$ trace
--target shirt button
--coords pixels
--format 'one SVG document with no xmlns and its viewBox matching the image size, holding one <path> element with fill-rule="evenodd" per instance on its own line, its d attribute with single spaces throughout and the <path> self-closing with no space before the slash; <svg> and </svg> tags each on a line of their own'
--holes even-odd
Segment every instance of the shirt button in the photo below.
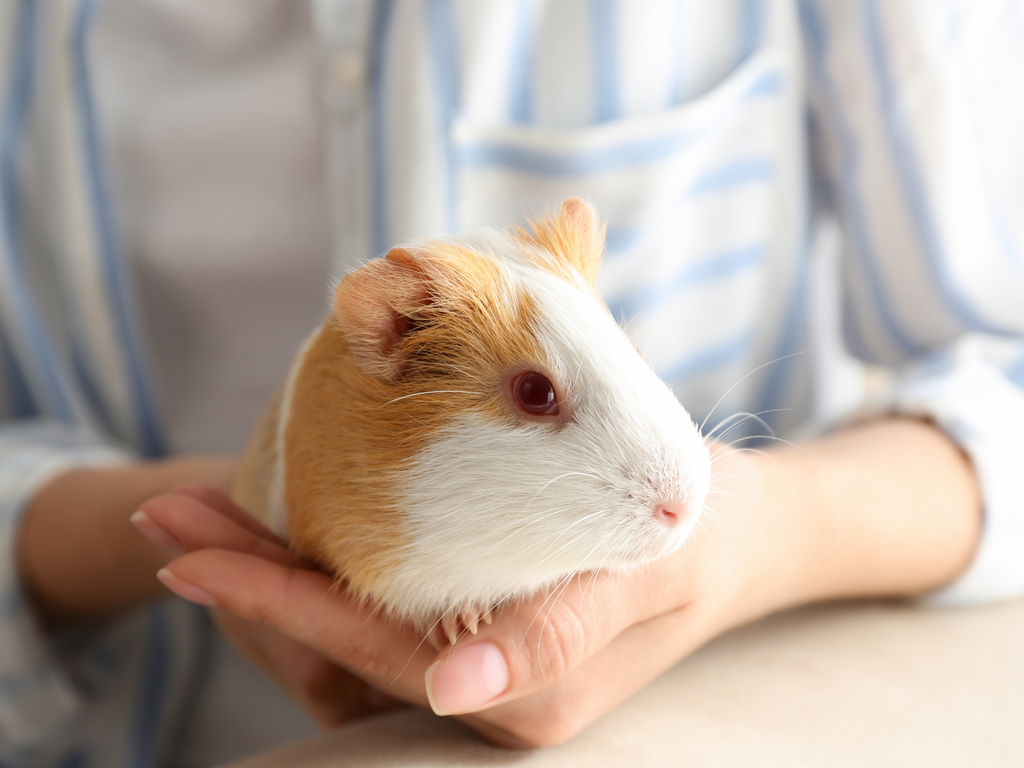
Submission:
<svg viewBox="0 0 1024 768">
<path fill-rule="evenodd" d="M 331 75 L 336 84 L 343 87 L 350 87 L 361 84 L 364 80 L 366 75 L 366 64 L 363 56 L 353 51 L 339 51 L 332 56 L 330 67 Z"/>
</svg>

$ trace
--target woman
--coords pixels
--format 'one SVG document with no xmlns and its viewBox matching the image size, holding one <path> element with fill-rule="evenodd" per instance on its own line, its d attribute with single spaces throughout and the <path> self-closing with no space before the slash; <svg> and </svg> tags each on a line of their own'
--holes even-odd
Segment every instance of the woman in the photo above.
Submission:
<svg viewBox="0 0 1024 768">
<path fill-rule="evenodd" d="M 18 765 L 73 761 L 209 764 L 242 752 L 202 752 L 206 714 L 273 697 L 239 694 L 249 673 L 205 675 L 234 665 L 197 612 L 151 601 L 160 590 L 152 575 L 177 549 L 191 552 L 160 571 L 163 583 L 192 602 L 218 606 L 221 626 L 322 724 L 333 725 L 386 702 L 374 690 L 458 716 L 501 745 L 547 744 L 568 738 L 710 637 L 772 611 L 813 600 L 932 593 L 945 602 L 978 602 L 1020 595 L 1021 488 L 1014 462 L 1023 415 L 1020 227 L 1010 214 L 1021 176 L 1019 99 L 1006 98 L 1018 56 L 1016 4 L 949 9 L 868 2 L 546 3 L 274 3 L 127 2 L 38 4 L 26 0 L 6 8 L 4 149 L 4 322 L 12 415 L 31 418 L 5 428 L 5 563 L 4 759 Z M 195 454 L 238 449 L 301 336 L 318 320 L 322 279 L 413 236 L 521 219 L 574 193 L 587 197 L 610 225 L 601 291 L 697 420 L 758 412 L 784 437 L 809 424 L 817 431 L 864 404 L 828 326 L 842 284 L 844 341 L 859 358 L 896 374 L 877 415 L 794 449 L 718 453 L 712 509 L 721 522 L 640 576 L 589 575 L 564 592 L 543 624 L 533 621 L 546 595 L 510 611 L 447 657 L 421 648 L 411 631 L 368 617 L 223 498 L 233 462 Z M 185 482 L 200 484 L 145 504 L 136 524 L 164 548 L 143 546 L 125 522 L 143 501 Z M 242 748 L 256 749 L 259 724 L 282 718 L 246 713 Z M 725 443 L 761 433 L 748 419 L 719 429 Z M 834 220 L 840 222 L 841 266 L 829 268 Z"/>
</svg>

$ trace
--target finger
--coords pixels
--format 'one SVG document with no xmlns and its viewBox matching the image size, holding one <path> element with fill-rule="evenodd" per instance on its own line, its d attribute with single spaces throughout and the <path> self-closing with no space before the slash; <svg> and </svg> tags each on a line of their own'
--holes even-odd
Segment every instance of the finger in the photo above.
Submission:
<svg viewBox="0 0 1024 768">
<path fill-rule="evenodd" d="M 678 561 L 664 560 L 642 571 L 578 575 L 562 588 L 543 593 L 513 608 L 501 611 L 492 626 L 481 625 L 475 638 L 466 636 L 428 669 L 426 684 L 430 703 L 435 712 L 441 715 L 470 713 L 527 695 L 568 675 L 630 626 L 684 605 L 687 598 L 680 581 Z"/>
<path fill-rule="evenodd" d="M 130 519 L 143 533 L 162 546 L 176 552 L 188 552 L 206 548 L 226 549 L 255 555 L 283 565 L 298 567 L 302 566 L 302 561 L 284 546 L 255 535 L 248 529 L 213 510 L 190 495 L 168 494 L 145 501 Z"/>
<path fill-rule="evenodd" d="M 164 584 L 187 599 L 204 602 L 192 589 L 206 595 L 212 603 L 239 617 L 269 625 L 291 638 L 312 648 L 386 692 L 420 704 L 426 703 L 423 685 L 424 672 L 436 654 L 411 627 L 395 623 L 363 603 L 356 602 L 328 576 L 314 570 L 291 568 L 243 553 L 207 549 L 185 555 L 172 562 L 162 572 Z"/>
<path fill-rule="evenodd" d="M 710 614 L 698 608 L 667 613 L 630 627 L 561 680 L 532 694 L 459 719 L 499 745 L 515 748 L 531 748 L 562 743 L 580 732 L 620 704 L 718 633 Z"/>
<path fill-rule="evenodd" d="M 272 627 L 245 620 L 221 609 L 214 609 L 212 613 L 219 628 L 244 654 L 283 686 L 325 730 L 337 727 L 369 712 L 370 707 L 367 701 L 369 686 L 346 670 L 332 663 L 317 651 L 282 634 Z"/>
<path fill-rule="evenodd" d="M 219 489 L 212 486 L 196 483 L 189 483 L 174 487 L 169 494 L 188 496 L 195 499 L 259 537 L 275 543 L 286 545 L 286 542 L 274 533 L 249 513 L 233 501 L 229 496 Z"/>
</svg>

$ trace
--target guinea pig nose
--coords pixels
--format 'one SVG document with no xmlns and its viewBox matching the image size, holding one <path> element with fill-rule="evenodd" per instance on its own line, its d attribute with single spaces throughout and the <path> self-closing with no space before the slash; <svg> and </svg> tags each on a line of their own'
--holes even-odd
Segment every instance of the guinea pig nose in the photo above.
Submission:
<svg viewBox="0 0 1024 768">
<path fill-rule="evenodd" d="M 655 505 L 654 517 L 660 523 L 669 528 L 674 528 L 679 524 L 685 515 L 686 511 L 685 506 L 682 502 L 672 501 Z"/>
</svg>

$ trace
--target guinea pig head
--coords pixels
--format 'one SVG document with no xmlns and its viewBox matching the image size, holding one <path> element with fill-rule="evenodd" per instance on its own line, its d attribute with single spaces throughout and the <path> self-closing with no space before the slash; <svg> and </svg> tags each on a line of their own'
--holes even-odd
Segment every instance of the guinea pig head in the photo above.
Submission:
<svg viewBox="0 0 1024 768">
<path fill-rule="evenodd" d="M 698 430 L 666 385 L 649 368 L 599 299 L 594 285 L 603 247 L 603 232 L 588 204 L 570 198 L 557 215 L 534 222 L 530 230 L 479 230 L 397 249 L 346 277 L 336 291 L 335 322 L 356 370 L 337 392 L 349 399 L 346 432 L 358 431 L 360 457 L 345 456 L 336 469 L 378 489 L 354 504 L 375 503 L 375 524 L 363 532 L 340 520 L 354 505 L 341 503 L 315 527 L 332 541 L 316 543 L 319 558 L 344 578 L 358 581 L 369 567 L 374 573 L 361 590 L 398 614 L 424 623 L 453 608 L 474 604 L 486 608 L 585 570 L 627 567 L 678 549 L 698 519 L 709 484 L 710 460 Z M 372 538 L 389 542 L 376 548 L 380 566 L 352 556 L 353 549 Z M 331 462 L 329 444 L 321 466 Z"/>
</svg>

